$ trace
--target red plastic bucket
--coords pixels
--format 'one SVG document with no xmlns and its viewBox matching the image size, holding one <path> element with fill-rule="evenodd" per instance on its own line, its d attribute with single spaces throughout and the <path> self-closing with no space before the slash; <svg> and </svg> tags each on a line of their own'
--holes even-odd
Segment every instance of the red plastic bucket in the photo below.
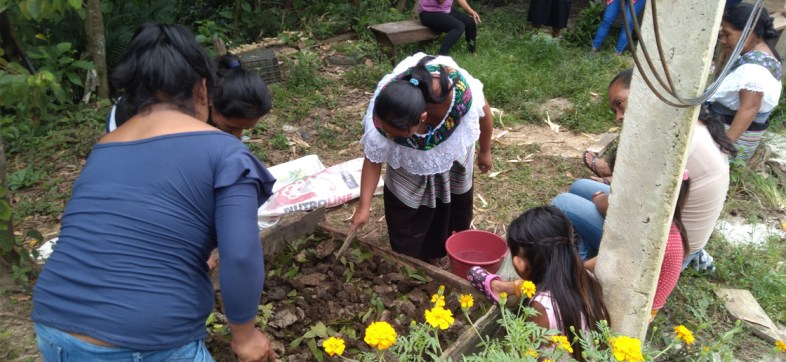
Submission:
<svg viewBox="0 0 786 362">
<path fill-rule="evenodd" d="M 446 242 L 446 247 L 448 255 L 450 259 L 452 273 L 464 279 L 465 279 L 468 271 L 472 266 L 480 266 L 492 273 L 496 273 L 508 253 L 508 249 L 506 241 L 498 235 L 482 230 L 466 230 L 454 234 L 449 237 Z"/>
</svg>

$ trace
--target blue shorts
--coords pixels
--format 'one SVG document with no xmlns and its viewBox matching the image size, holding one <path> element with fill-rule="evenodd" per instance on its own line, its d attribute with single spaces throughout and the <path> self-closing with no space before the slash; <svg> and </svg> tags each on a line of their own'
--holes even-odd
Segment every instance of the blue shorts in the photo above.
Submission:
<svg viewBox="0 0 786 362">
<path fill-rule="evenodd" d="M 197 340 L 169 350 L 146 351 L 135 350 L 119 347 L 106 347 L 93 344 L 83 341 L 65 332 L 39 323 L 35 323 L 35 329 L 37 337 L 37 341 L 42 359 L 46 362 L 77 361 L 83 362 L 102 361 L 136 362 L 151 361 L 180 361 L 215 362 L 207 349 L 203 340 Z"/>
</svg>

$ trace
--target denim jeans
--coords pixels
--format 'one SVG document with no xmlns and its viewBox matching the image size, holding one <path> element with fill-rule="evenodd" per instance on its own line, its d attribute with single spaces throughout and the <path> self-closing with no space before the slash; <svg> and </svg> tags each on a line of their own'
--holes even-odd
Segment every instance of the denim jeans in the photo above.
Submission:
<svg viewBox="0 0 786 362">
<path fill-rule="evenodd" d="M 563 193 L 557 196 L 551 203 L 561 210 L 569 219 L 578 233 L 581 239 L 578 246 L 580 256 L 584 261 L 597 255 L 599 248 L 605 217 L 598 212 L 596 207 L 592 200 L 592 196 L 596 191 L 601 191 L 607 194 L 611 191 L 608 185 L 588 179 L 579 179 L 574 182 L 568 193 Z"/>
<path fill-rule="evenodd" d="M 610 4 L 608 4 L 604 12 L 603 18 L 598 28 L 592 44 L 592 48 L 599 49 L 609 32 L 614 22 L 619 15 L 623 7 L 625 8 L 626 19 L 630 19 L 628 23 L 632 33 L 633 31 L 632 19 L 630 15 L 630 10 L 627 3 L 631 0 L 615 0 Z M 626 48 L 628 44 L 628 39 L 623 25 L 617 44 L 615 49 L 617 53 L 622 53 Z M 646 0 L 637 0 L 634 5 L 634 9 L 638 17 L 644 8 Z"/>
<path fill-rule="evenodd" d="M 178 361 L 215 362 L 207 349 L 203 340 L 197 340 L 169 350 L 143 351 L 117 347 L 106 347 L 93 344 L 83 341 L 63 331 L 35 322 L 35 328 L 39 349 L 42 359 L 46 362 L 77 361 L 81 362 L 104 361 L 134 362 L 161 361 Z"/>
</svg>

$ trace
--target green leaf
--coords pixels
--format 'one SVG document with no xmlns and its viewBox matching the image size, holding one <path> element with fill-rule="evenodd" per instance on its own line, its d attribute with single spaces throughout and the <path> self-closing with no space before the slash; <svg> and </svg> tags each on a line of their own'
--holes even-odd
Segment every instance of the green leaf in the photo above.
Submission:
<svg viewBox="0 0 786 362">
<path fill-rule="evenodd" d="M 327 332 L 327 328 L 322 322 L 318 322 L 312 329 L 313 330 L 315 335 L 322 338 L 326 338 L 328 337 Z"/>
<path fill-rule="evenodd" d="M 41 5 L 39 0 L 28 0 L 20 3 L 20 9 L 25 13 L 31 18 L 37 20 L 39 19 L 41 12 Z"/>
<path fill-rule="evenodd" d="M 319 362 L 323 362 L 324 358 L 324 355 L 323 355 L 321 350 L 317 347 L 316 342 L 314 339 L 310 339 L 306 342 L 310 350 L 314 356 Z"/>
<path fill-rule="evenodd" d="M 290 343 L 290 348 L 293 349 L 298 348 L 302 342 L 302 341 L 304 337 L 300 337 L 298 338 L 297 338 Z"/>
<path fill-rule="evenodd" d="M 70 42 L 61 42 L 56 45 L 56 48 L 59 53 L 64 53 L 71 49 L 72 45 Z"/>
<path fill-rule="evenodd" d="M 82 0 L 68 0 L 68 4 L 74 9 L 77 10 L 81 8 L 82 6 Z"/>
<path fill-rule="evenodd" d="M 93 63 L 91 62 L 86 61 L 82 60 L 77 60 L 70 64 L 73 67 L 86 70 L 91 70 L 95 68 Z"/>
<path fill-rule="evenodd" d="M 72 72 L 68 72 L 67 71 L 66 76 L 71 84 L 72 83 L 74 85 L 81 86 L 83 85 L 81 79 L 76 73 Z"/>
<path fill-rule="evenodd" d="M 24 237 L 33 239 L 38 242 L 42 242 L 44 238 L 42 234 L 37 230 L 33 229 L 26 232 Z"/>
<path fill-rule="evenodd" d="M 242 10 L 249 13 L 252 12 L 252 9 L 250 4 L 246 2 L 243 2 L 241 5 Z"/>
<path fill-rule="evenodd" d="M 11 209 L 9 204 L 6 200 L 2 199 L 0 199 L 0 221 L 5 222 L 9 221 L 11 218 Z"/>
</svg>

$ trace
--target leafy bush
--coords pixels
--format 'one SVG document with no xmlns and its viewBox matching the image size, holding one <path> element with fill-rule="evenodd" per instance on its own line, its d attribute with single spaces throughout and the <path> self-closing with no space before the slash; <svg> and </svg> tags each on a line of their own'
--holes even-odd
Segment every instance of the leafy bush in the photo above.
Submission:
<svg viewBox="0 0 786 362">
<path fill-rule="evenodd" d="M 569 29 L 565 34 L 565 40 L 570 43 L 576 46 L 585 48 L 591 43 L 597 29 L 600 24 L 605 8 L 602 4 L 592 1 L 590 1 L 587 8 L 580 11 L 575 27 Z"/>
</svg>

